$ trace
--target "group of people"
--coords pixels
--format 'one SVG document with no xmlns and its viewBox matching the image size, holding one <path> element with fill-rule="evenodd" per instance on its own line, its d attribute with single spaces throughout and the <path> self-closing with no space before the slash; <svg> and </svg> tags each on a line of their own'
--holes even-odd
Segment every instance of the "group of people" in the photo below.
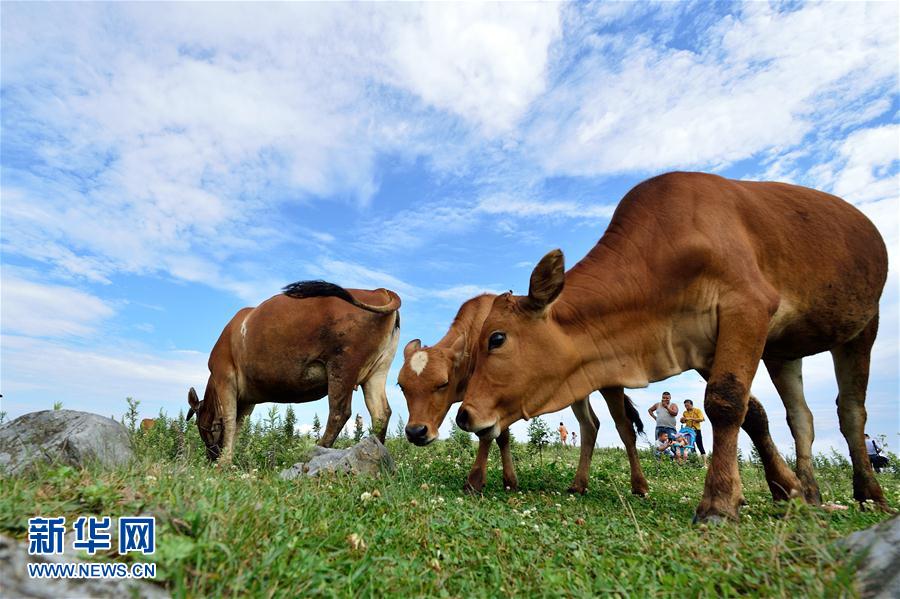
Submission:
<svg viewBox="0 0 900 599">
<path fill-rule="evenodd" d="M 560 438 L 561 444 L 564 446 L 568 446 L 567 440 L 569 433 L 563 422 L 560 422 L 558 429 L 558 433 Z M 573 431 L 571 434 L 572 437 L 571 442 L 571 446 L 574 447 L 577 445 L 577 432 Z"/>
<path fill-rule="evenodd" d="M 678 405 L 671 400 L 671 394 L 667 391 L 662 394 L 660 401 L 654 404 L 648 409 L 648 413 L 656 422 L 655 432 L 656 444 L 656 450 L 659 455 L 667 455 L 680 464 L 686 463 L 690 452 L 695 450 L 699 452 L 703 460 L 704 467 L 706 464 L 706 453 L 703 444 L 701 428 L 702 423 L 705 419 L 702 411 L 694 406 L 693 401 L 689 399 L 684 402 L 685 409 L 679 421 L 681 425 L 679 430 L 676 421 L 679 410 Z"/>
</svg>

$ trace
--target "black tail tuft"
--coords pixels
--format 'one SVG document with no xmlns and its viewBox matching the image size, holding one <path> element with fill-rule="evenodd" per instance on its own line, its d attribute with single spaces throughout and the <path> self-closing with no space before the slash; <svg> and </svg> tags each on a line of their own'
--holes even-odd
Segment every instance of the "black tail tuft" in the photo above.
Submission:
<svg viewBox="0 0 900 599">
<path fill-rule="evenodd" d="M 640 415 L 633 402 L 626 394 L 625 396 L 625 411 L 628 418 L 632 423 L 637 434 L 644 435 L 644 427 Z"/>
<path fill-rule="evenodd" d="M 320 280 L 312 280 L 310 281 L 302 281 L 293 283 L 286 286 L 282 290 L 284 294 L 290 297 L 299 299 L 317 297 L 337 297 L 354 305 L 355 300 L 347 290 L 335 284 Z"/>
</svg>

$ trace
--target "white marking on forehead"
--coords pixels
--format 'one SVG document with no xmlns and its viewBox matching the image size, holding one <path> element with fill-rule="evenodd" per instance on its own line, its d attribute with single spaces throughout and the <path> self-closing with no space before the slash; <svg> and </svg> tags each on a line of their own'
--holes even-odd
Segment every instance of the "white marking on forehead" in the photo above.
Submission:
<svg viewBox="0 0 900 599">
<path fill-rule="evenodd" d="M 416 375 L 420 375 L 426 366 L 428 362 L 428 354 L 424 351 L 417 351 L 411 358 L 409 363 L 410 367 Z"/>
</svg>

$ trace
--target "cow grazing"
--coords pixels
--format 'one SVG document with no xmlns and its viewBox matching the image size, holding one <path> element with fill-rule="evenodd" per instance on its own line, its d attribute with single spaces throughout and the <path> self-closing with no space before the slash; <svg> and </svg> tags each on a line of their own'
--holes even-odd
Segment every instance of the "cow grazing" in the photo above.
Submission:
<svg viewBox="0 0 900 599">
<path fill-rule="evenodd" d="M 427 445 L 437 438 L 439 428 L 452 404 L 462 401 L 474 364 L 473 355 L 484 320 L 490 310 L 496 295 L 485 294 L 469 300 L 462 305 L 446 335 L 435 346 L 423 347 L 418 339 L 409 342 L 404 349 L 404 362 L 397 381 L 407 400 L 409 411 L 409 420 L 405 430 L 407 438 L 416 445 Z M 648 488 L 637 456 L 635 428 L 640 433 L 643 429 L 638 413 L 621 388 L 602 391 L 626 448 L 632 470 L 632 493 L 646 495 Z M 573 403 L 572 408 L 579 422 L 582 441 L 579 465 L 569 492 L 585 493 L 587 487 L 590 464 L 599 424 L 586 396 L 580 401 Z M 485 482 L 487 462 L 492 439 L 480 438 L 478 454 L 463 488 L 469 491 L 481 491 Z M 509 434 L 506 428 L 495 438 L 501 454 L 504 486 L 513 489 L 517 488 L 517 479 L 509 445 Z"/>
<path fill-rule="evenodd" d="M 812 417 L 802 393 L 801 358 L 830 349 L 840 392 L 837 399 L 840 428 L 847 441 L 853 465 L 854 498 L 888 508 L 874 475 L 864 446 L 865 400 L 871 349 L 878 326 L 878 303 L 887 275 L 887 250 L 876 228 L 859 210 L 835 196 L 798 186 L 771 182 L 743 182 L 701 173 L 669 173 L 638 184 L 620 202 L 603 237 L 585 258 L 566 273 L 559 249 L 544 257 L 532 272 L 528 296 L 499 295 L 480 333 L 474 372 L 457 419 L 460 427 L 490 439 L 518 419 L 559 410 L 581 399 L 592 389 L 614 386 L 641 387 L 693 368 L 707 380 L 705 405 L 713 430 L 714 449 L 696 519 L 736 518 L 742 493 L 736 456 L 738 430 L 742 425 L 757 446 L 775 500 L 800 494 L 803 484 L 815 484 L 811 467 Z M 765 411 L 749 394 L 750 385 L 762 358 L 784 402 L 797 449 L 797 477 L 783 462 L 769 436 Z"/>
<path fill-rule="evenodd" d="M 350 416 L 352 391 L 362 384 L 366 406 L 379 437 L 383 442 L 391 412 L 385 392 L 387 374 L 398 345 L 401 300 L 397 294 L 385 289 L 370 290 L 346 289 L 321 281 L 306 281 L 286 286 L 284 292 L 265 301 L 257 307 L 241 309 L 226 326 L 212 350 L 208 364 L 210 373 L 203 401 L 199 401 L 194 389 L 190 388 L 188 420 L 197 413 L 197 425 L 206 447 L 209 459 L 230 463 L 236 431 L 258 403 L 269 402 L 288 403 L 311 402 L 328 395 L 329 415 L 320 445 L 330 447 Z"/>
</svg>

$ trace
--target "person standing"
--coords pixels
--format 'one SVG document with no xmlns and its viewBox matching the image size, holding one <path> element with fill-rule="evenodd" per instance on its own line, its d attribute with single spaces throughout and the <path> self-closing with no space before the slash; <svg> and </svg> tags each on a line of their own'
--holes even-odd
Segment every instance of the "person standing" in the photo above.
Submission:
<svg viewBox="0 0 900 599">
<path fill-rule="evenodd" d="M 572 446 L 575 447 L 577 446 L 577 432 L 573 430 L 572 433 Z"/>
<path fill-rule="evenodd" d="M 888 459 L 881 454 L 882 449 L 876 444 L 875 440 L 870 438 L 869 434 L 865 434 L 865 442 L 868 456 L 875 472 L 880 473 L 882 468 L 888 465 Z"/>
<path fill-rule="evenodd" d="M 692 400 L 689 399 L 684 401 L 685 410 L 680 420 L 681 423 L 695 431 L 695 445 L 697 449 L 702 457 L 704 466 L 706 466 L 707 461 L 706 454 L 703 444 L 701 430 L 701 423 L 706 419 L 699 408 L 695 408 Z"/>
<path fill-rule="evenodd" d="M 670 393 L 667 391 L 662 393 L 661 401 L 654 404 L 648 409 L 648 413 L 656 422 L 655 436 L 658 439 L 661 432 L 667 433 L 668 439 L 672 441 L 677 433 L 676 428 L 676 422 L 675 418 L 678 413 L 678 405 L 672 402 Z"/>
<path fill-rule="evenodd" d="M 563 423 L 564 422 L 560 422 L 558 429 L 558 431 L 562 445 L 565 446 L 567 445 L 567 439 L 568 433 L 567 429 Z"/>
</svg>

